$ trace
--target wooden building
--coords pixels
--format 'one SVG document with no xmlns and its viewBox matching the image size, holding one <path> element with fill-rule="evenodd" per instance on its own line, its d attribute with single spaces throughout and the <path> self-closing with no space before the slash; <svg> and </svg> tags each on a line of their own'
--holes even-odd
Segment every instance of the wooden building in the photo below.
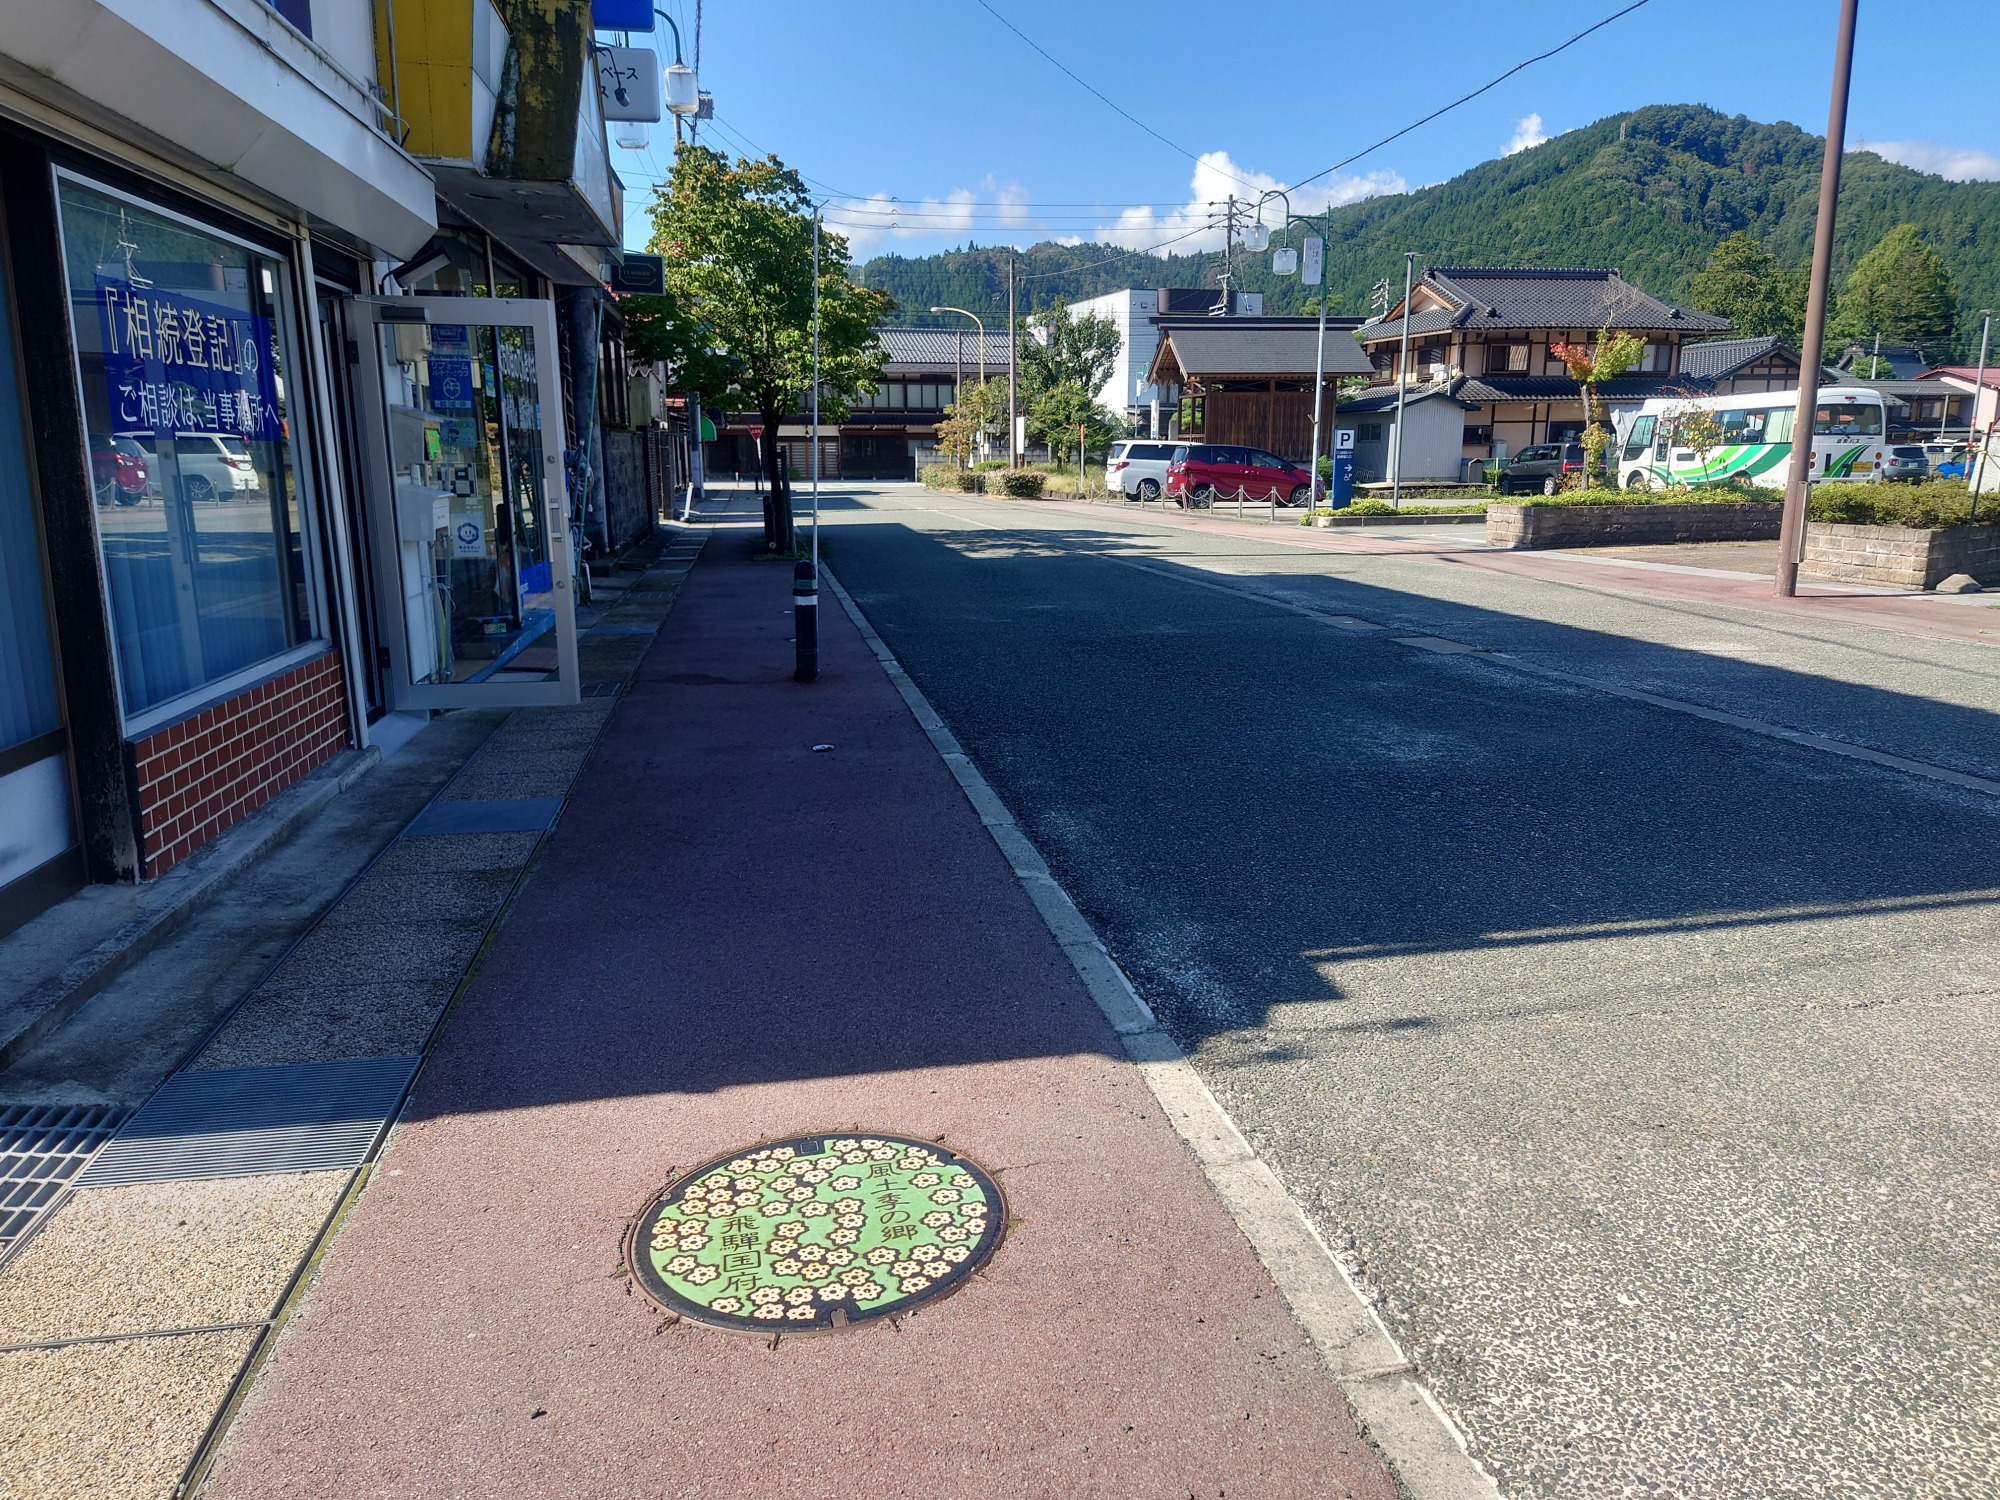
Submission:
<svg viewBox="0 0 2000 1500">
<path fill-rule="evenodd" d="M 1314 317 L 1174 318 L 1157 318 L 1161 338 L 1146 380 L 1149 385 L 1178 389 L 1177 436 L 1188 440 L 1256 447 L 1301 463 L 1309 459 L 1319 321 Z M 1340 382 L 1369 374 L 1370 364 L 1353 334 L 1358 319 L 1328 318 L 1325 337 L 1323 419 L 1330 425 Z"/>
</svg>

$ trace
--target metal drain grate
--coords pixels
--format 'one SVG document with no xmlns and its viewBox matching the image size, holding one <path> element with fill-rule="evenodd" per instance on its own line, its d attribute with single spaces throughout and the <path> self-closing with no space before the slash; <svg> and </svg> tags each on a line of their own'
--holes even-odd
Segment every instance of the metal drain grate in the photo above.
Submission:
<svg viewBox="0 0 2000 1500">
<path fill-rule="evenodd" d="M 621 682 L 603 682 L 583 685 L 579 696 L 586 698 L 617 697 L 623 690 L 625 685 Z"/>
<path fill-rule="evenodd" d="M 495 832 L 545 831 L 561 809 L 563 797 L 480 799 L 433 801 L 404 830 L 405 836 L 427 836 Z"/>
<path fill-rule="evenodd" d="M 0 1255 L 4 1255 L 56 1201 L 98 1150 L 106 1144 L 129 1112 L 115 1105 L 0 1106 Z"/>
<path fill-rule="evenodd" d="M 417 1055 L 177 1073 L 132 1117 L 73 1184 L 82 1188 L 353 1167 L 364 1161 L 396 1109 L 421 1060 Z"/>
</svg>

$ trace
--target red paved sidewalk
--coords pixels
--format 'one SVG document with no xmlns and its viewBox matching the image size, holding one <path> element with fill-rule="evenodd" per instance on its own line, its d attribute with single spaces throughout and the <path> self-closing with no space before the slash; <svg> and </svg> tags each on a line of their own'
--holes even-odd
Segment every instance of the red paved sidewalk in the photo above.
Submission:
<svg viewBox="0 0 2000 1500">
<path fill-rule="evenodd" d="M 1396 1492 L 1307 1341 L 1098 1012 L 962 793 L 843 613 L 822 608 L 823 681 L 807 688 L 790 682 L 789 567 L 750 562 L 751 532 L 716 536 L 585 771 L 541 863 L 421 1078 L 413 1103 L 231 1431 L 205 1493 L 210 1497 L 819 1496 L 1393 1497 Z M 778 1342 L 665 1321 L 617 1272 L 622 1228 L 671 1172 L 742 1143 L 836 1125 L 939 1138 L 998 1172 L 1017 1222 L 985 1272 L 954 1297 L 890 1326 Z"/>
</svg>

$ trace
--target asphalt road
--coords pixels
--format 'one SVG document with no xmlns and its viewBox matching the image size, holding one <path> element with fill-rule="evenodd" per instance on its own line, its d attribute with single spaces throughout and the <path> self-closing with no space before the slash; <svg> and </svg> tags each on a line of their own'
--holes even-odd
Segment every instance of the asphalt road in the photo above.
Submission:
<svg viewBox="0 0 2000 1500">
<path fill-rule="evenodd" d="M 1243 1127 L 1359 1277 L 1507 1494 L 1544 1500 L 1633 1495 L 1991 1497 L 2000 1487 L 2000 1126 L 2000 798 L 1524 671 L 1550 667 L 1977 775 L 2000 777 L 2000 648 L 1660 599 L 1602 580 L 1577 588 L 1416 557 L 1307 552 L 1280 544 L 894 487 L 830 501 L 825 555 Z M 1420 634 L 1507 656 L 1403 645 Z M 1273 599 L 1388 629 L 1345 629 Z"/>
</svg>

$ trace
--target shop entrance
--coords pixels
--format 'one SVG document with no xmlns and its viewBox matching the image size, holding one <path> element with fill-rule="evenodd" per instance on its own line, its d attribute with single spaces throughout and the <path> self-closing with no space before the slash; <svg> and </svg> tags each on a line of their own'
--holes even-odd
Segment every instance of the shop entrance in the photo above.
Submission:
<svg viewBox="0 0 2000 1500">
<path fill-rule="evenodd" d="M 379 633 L 391 656 L 388 689 L 396 709 L 574 703 L 580 699 L 553 303 L 541 300 L 446 297 L 401 297 L 360 302 L 373 348 L 360 361 L 375 460 L 370 499 Z"/>
</svg>

